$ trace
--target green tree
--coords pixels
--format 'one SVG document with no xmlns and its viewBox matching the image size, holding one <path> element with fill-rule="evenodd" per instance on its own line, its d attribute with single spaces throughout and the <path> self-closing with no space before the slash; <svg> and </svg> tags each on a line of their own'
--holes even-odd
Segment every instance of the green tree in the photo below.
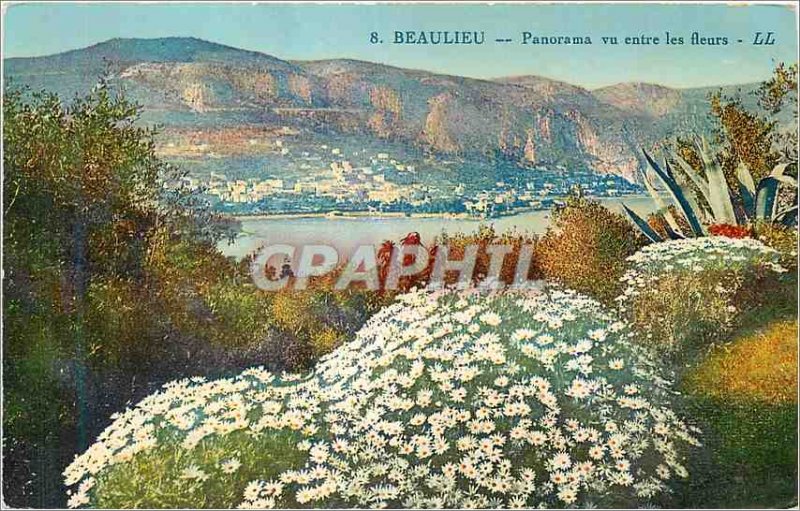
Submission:
<svg viewBox="0 0 800 511">
<path fill-rule="evenodd" d="M 765 81 L 752 93 L 755 97 L 757 108 L 748 107 L 740 96 L 729 96 L 718 90 L 709 94 L 710 108 L 709 112 L 713 133 L 713 145 L 716 149 L 715 158 L 720 162 L 736 207 L 742 207 L 736 169 L 740 162 L 746 164 L 756 182 L 765 177 L 780 163 L 791 163 L 788 173 L 796 173 L 797 159 L 797 114 L 796 101 L 798 64 L 788 65 L 781 63 L 776 66 L 771 78 Z M 702 175 L 702 160 L 697 150 L 697 141 L 691 138 L 679 137 L 676 142 L 676 152 Z M 682 184 L 693 185 L 679 173 Z M 791 111 L 787 111 L 787 105 L 792 105 Z"/>
<path fill-rule="evenodd" d="M 92 285 L 117 281 L 136 291 L 129 299 L 145 293 L 147 258 L 159 241 L 183 237 L 210 244 L 220 236 L 211 216 L 194 197 L 177 187 L 164 187 L 165 183 L 176 183 L 182 174 L 156 157 L 153 140 L 154 129 L 139 125 L 140 108 L 102 78 L 93 90 L 67 104 L 51 93 L 9 89 L 3 99 L 4 127 L 4 240 L 6 313 L 19 309 L 22 321 L 5 321 L 10 386 L 24 386 L 23 364 L 31 354 L 31 323 L 23 319 L 37 313 L 53 325 L 48 331 L 52 350 L 59 358 L 70 360 L 74 379 L 78 448 L 88 445 L 89 410 L 85 382 L 91 356 L 104 348 L 89 341 L 92 336 L 87 319 Z M 141 323 L 152 319 L 145 314 Z"/>
</svg>

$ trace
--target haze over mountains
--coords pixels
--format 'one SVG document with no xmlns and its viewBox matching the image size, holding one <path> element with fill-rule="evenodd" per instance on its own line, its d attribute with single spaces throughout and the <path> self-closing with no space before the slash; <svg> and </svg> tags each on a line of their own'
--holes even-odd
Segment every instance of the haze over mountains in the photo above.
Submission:
<svg viewBox="0 0 800 511">
<path fill-rule="evenodd" d="M 86 91 L 107 68 L 123 84 L 127 94 L 144 105 L 144 121 L 161 123 L 169 127 L 290 126 L 305 130 L 362 136 L 401 142 L 441 154 L 465 157 L 500 154 L 525 163 L 544 165 L 585 165 L 600 172 L 617 174 L 633 180 L 643 163 L 640 148 L 652 149 L 656 144 L 679 133 L 707 131 L 707 93 L 714 88 L 676 89 L 651 84 L 625 83 L 592 91 L 562 82 L 534 76 L 511 77 L 486 80 L 444 75 L 354 60 L 286 61 L 266 54 L 238 49 L 194 38 L 163 38 L 159 39 L 114 39 L 82 49 L 45 57 L 5 59 L 6 79 L 59 93 L 64 98 Z M 755 85 L 742 85 L 744 93 Z"/>
</svg>

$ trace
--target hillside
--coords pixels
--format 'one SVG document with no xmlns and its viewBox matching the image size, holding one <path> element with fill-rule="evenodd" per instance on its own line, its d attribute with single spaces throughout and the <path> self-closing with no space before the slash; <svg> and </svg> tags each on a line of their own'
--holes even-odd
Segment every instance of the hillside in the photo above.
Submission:
<svg viewBox="0 0 800 511">
<path fill-rule="evenodd" d="M 570 84 L 533 76 L 503 78 L 490 81 L 432 73 L 346 59 L 289 62 L 261 53 L 243 50 L 197 39 L 176 37 L 159 39 L 114 39 L 82 49 L 44 57 L 6 59 L 5 72 L 11 81 L 57 92 L 65 98 L 87 89 L 106 68 L 124 87 L 127 93 L 145 106 L 144 120 L 174 127 L 289 126 L 307 131 L 346 134 L 401 143 L 439 153 L 468 157 L 499 154 L 522 163 L 580 165 L 634 179 L 642 163 L 639 148 L 649 148 L 677 130 L 704 130 L 706 90 L 676 90 L 649 84 L 623 84 L 591 91 Z"/>
</svg>

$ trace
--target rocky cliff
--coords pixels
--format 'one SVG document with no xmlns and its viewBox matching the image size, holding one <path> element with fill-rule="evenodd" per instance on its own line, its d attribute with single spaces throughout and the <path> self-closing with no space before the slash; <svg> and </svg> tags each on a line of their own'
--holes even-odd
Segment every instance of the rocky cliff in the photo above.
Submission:
<svg viewBox="0 0 800 511">
<path fill-rule="evenodd" d="M 289 62 L 271 56 L 190 38 L 147 39 L 118 39 L 54 56 L 5 60 L 6 76 L 15 82 L 55 91 L 67 98 L 89 88 L 98 75 L 108 70 L 145 109 L 145 120 L 203 125 L 246 125 L 303 124 L 317 130 L 343 131 L 416 145 L 430 151 L 460 156 L 499 154 L 526 164 L 557 165 L 584 165 L 604 173 L 614 173 L 634 180 L 641 165 L 640 147 L 649 148 L 678 131 L 704 131 L 706 94 L 647 84 L 623 84 L 592 91 L 561 82 L 533 76 L 503 78 L 491 81 L 444 75 L 352 60 Z"/>
</svg>

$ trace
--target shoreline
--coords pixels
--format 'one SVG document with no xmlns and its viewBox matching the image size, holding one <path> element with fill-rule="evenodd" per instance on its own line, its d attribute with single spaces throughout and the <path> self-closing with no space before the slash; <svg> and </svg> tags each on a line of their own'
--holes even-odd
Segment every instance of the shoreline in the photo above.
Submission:
<svg viewBox="0 0 800 511">
<path fill-rule="evenodd" d="M 549 211 L 553 208 L 518 208 L 510 213 L 492 217 L 484 217 L 471 215 L 467 213 L 421 213 L 354 211 L 331 213 L 333 212 L 300 213 L 252 214 L 226 215 L 227 217 L 238 221 L 249 220 L 276 220 L 320 218 L 329 219 L 388 218 L 436 218 L 460 220 L 477 220 L 490 221 L 538 211 Z M 613 200 L 638 199 L 650 199 L 650 195 L 626 195 L 617 197 L 587 197 L 602 202 Z M 567 197 L 560 197 L 553 200 L 563 200 Z"/>
<path fill-rule="evenodd" d="M 240 215 L 233 215 L 229 217 L 240 221 L 245 220 L 268 220 L 272 219 L 277 220 L 293 219 L 316 218 L 320 218 L 336 220 L 341 219 L 374 218 L 441 218 L 464 219 L 477 218 L 464 213 L 417 213 L 383 212 L 356 211 L 354 212 L 341 212 L 336 214 L 326 213 L 288 213 L 266 214 Z"/>
</svg>

